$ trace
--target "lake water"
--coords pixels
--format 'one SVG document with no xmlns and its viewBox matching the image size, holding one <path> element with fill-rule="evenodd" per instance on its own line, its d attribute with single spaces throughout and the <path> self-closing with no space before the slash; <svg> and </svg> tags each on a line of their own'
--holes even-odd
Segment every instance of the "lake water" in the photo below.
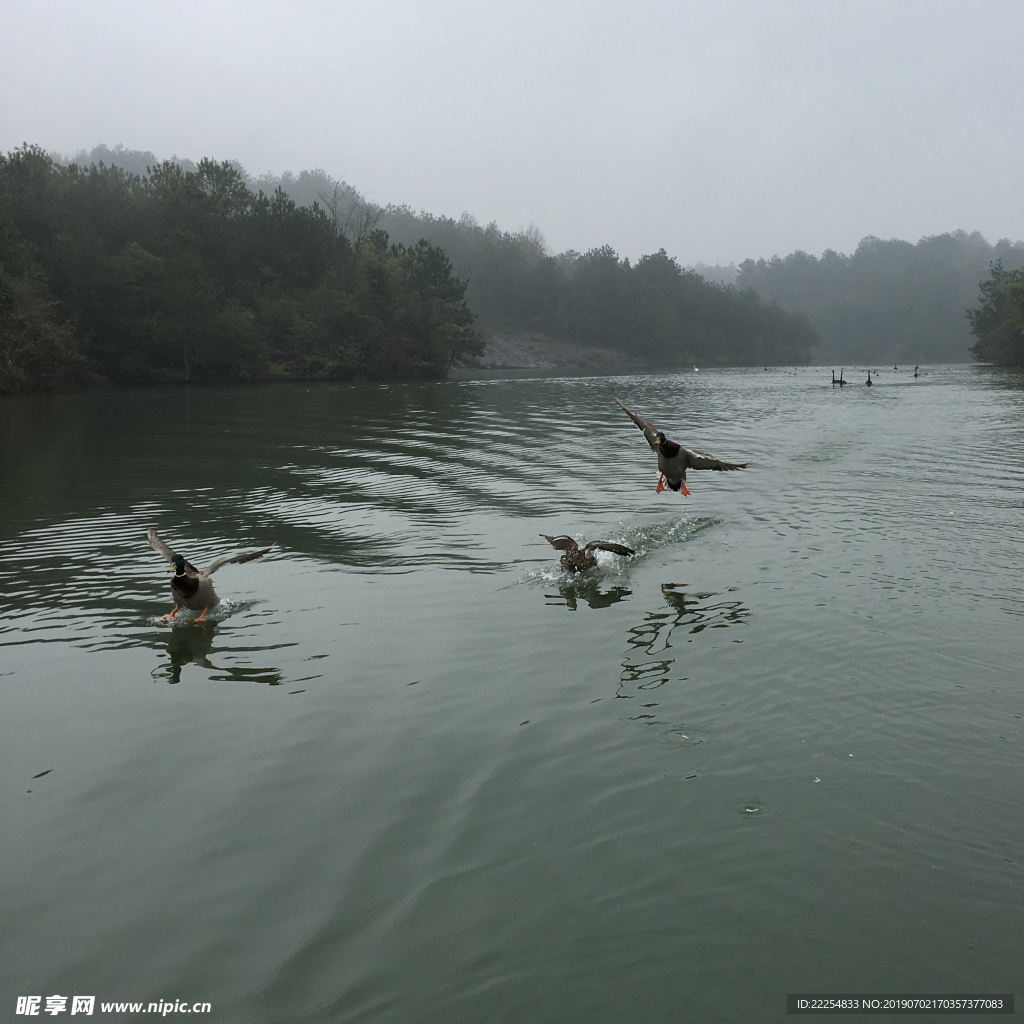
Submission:
<svg viewBox="0 0 1024 1024">
<path fill-rule="evenodd" d="M 99 1001 L 208 1001 L 221 1022 L 619 1022 L 784 1020 L 787 992 L 1015 992 L 1024 997 L 1024 757 L 1024 549 L 1024 375 L 966 366 L 881 373 L 875 387 L 829 388 L 827 369 L 705 371 L 686 375 L 100 393 L 0 400 L 0 768 L 0 1009 L 12 1021 L 17 995 L 95 995 Z M 198 565 L 238 548 L 277 544 L 264 560 L 220 569 L 215 582 L 224 602 L 204 623 L 157 621 L 172 605 L 165 562 L 145 545 L 150 525 Z M 609 394 L 609 384 L 672 438 L 750 467 L 739 473 L 690 473 L 691 498 L 656 490 L 655 458 Z M 627 543 L 635 558 L 602 555 L 602 568 L 569 580 L 540 532 Z"/>
</svg>

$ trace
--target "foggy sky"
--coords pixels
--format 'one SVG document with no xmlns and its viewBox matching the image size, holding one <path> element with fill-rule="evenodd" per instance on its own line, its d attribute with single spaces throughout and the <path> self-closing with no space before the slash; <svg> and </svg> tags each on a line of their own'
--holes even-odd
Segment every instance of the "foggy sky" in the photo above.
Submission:
<svg viewBox="0 0 1024 1024">
<path fill-rule="evenodd" d="M 554 251 L 609 243 L 631 257 L 663 247 L 683 261 L 727 262 L 801 249 L 851 251 L 864 234 L 910 239 L 958 228 L 979 229 L 989 238 L 1024 238 L 1024 58 L 1024 5 L 1015 0 L 844 2 L 528 2 L 373 0 L 343 2 L 65 2 L 61 0 L 4 0 L 0 17 L 0 150 L 29 141 L 66 154 L 104 142 L 167 156 L 237 158 L 252 174 L 321 167 L 380 203 L 397 202 L 456 217 L 466 211 L 511 231 L 535 222 Z"/>
</svg>

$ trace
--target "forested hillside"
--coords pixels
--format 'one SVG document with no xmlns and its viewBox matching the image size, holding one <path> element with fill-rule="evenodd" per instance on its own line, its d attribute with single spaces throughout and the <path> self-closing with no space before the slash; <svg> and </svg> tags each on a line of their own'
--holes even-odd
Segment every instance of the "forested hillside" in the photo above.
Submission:
<svg viewBox="0 0 1024 1024">
<path fill-rule="evenodd" d="M 820 257 L 797 251 L 783 258 L 747 260 L 738 268 L 737 285 L 754 289 L 766 301 L 776 301 L 782 308 L 805 313 L 823 341 L 815 357 L 824 361 L 869 364 L 969 362 L 972 330 L 965 311 L 975 303 L 980 282 L 988 276 L 991 264 L 1000 259 L 1011 270 L 1024 265 L 1024 243 L 1003 240 L 992 246 L 979 234 L 959 231 L 921 239 L 918 243 L 866 237 L 851 256 L 828 250 Z"/>
<path fill-rule="evenodd" d="M 0 393 L 58 389 L 105 381 L 124 384 L 282 379 L 328 379 L 444 376 L 452 363 L 483 350 L 459 282 L 442 250 L 423 241 L 407 246 L 392 244 L 380 229 L 349 237 L 323 208 L 299 206 L 283 192 L 252 191 L 238 167 L 203 159 L 191 171 L 172 161 L 154 165 L 144 177 L 110 165 L 62 166 L 37 148 L 28 146 L 0 157 Z"/>
<path fill-rule="evenodd" d="M 459 220 L 414 213 L 406 207 L 389 207 L 382 212 L 380 222 L 395 238 L 426 237 L 447 251 L 457 272 L 469 280 L 467 298 L 486 329 L 528 330 L 608 348 L 647 359 L 658 365 L 756 365 L 762 363 L 806 363 L 818 339 L 805 318 L 761 301 L 753 291 L 721 285 L 683 268 L 662 249 L 633 263 L 605 245 L 582 254 L 571 250 L 554 256 L 548 254 L 539 231 L 503 232 L 494 224 L 484 227 L 466 215 Z"/>
<path fill-rule="evenodd" d="M 252 179 L 236 162 L 157 160 L 152 153 L 100 146 L 69 161 L 28 146 L 0 158 L 0 393 L 71 387 L 94 382 L 135 383 L 444 376 L 454 361 L 470 360 L 484 348 L 473 321 L 488 330 L 508 330 L 585 343 L 642 358 L 650 365 L 740 365 L 807 362 L 818 339 L 806 318 L 760 300 L 754 291 L 707 281 L 660 250 L 631 263 L 608 246 L 551 256 L 537 230 L 509 233 L 465 215 L 457 220 L 368 203 L 356 190 L 318 170 Z"/>
<path fill-rule="evenodd" d="M 989 279 L 981 284 L 979 304 L 968 312 L 972 331 L 977 340 L 971 351 L 977 358 L 1002 365 L 1024 366 L 1024 268 L 1009 272 L 998 261 L 992 268 Z"/>
<path fill-rule="evenodd" d="M 607 246 L 584 252 L 550 253 L 538 229 L 507 233 L 494 224 L 483 226 L 466 213 L 457 219 L 369 202 L 354 188 L 320 170 L 251 177 L 236 163 L 230 165 L 253 194 L 284 194 L 299 208 L 318 212 L 350 246 L 380 230 L 408 250 L 424 238 L 450 258 L 454 277 L 467 283 L 464 299 L 483 331 L 521 331 L 600 346 L 643 358 L 657 365 L 791 363 L 815 360 L 869 364 L 965 361 L 995 351 L 990 340 L 975 346 L 967 313 L 994 264 L 1000 261 L 1005 274 L 1024 267 L 1024 243 L 1002 240 L 993 245 L 976 232 L 956 231 L 911 242 L 866 237 L 850 256 L 830 250 L 818 257 L 798 250 L 782 258 L 747 260 L 735 269 L 734 287 L 728 286 L 733 267 L 683 268 L 663 250 L 630 263 Z M 146 168 L 157 164 L 153 153 L 99 147 L 77 157 L 79 164 L 114 163 L 145 178 Z M 56 318 L 51 346 L 67 345 L 62 319 Z M 194 173 L 199 165 L 174 157 L 181 170 Z"/>
<path fill-rule="evenodd" d="M 751 289 L 730 287 L 683 268 L 663 249 L 632 262 L 622 258 L 608 245 L 581 254 L 572 250 L 553 256 L 536 227 L 510 233 L 493 224 L 483 226 L 467 213 L 456 220 L 395 205 L 380 207 L 366 201 L 356 190 L 321 171 L 257 179 L 262 187 L 279 186 L 298 202 L 319 202 L 350 234 L 374 225 L 405 245 L 423 237 L 446 251 L 456 275 L 469 282 L 466 297 L 483 331 L 528 331 L 602 347 L 643 358 L 655 365 L 747 365 L 808 362 L 819 339 L 805 318 L 763 301 Z"/>
</svg>

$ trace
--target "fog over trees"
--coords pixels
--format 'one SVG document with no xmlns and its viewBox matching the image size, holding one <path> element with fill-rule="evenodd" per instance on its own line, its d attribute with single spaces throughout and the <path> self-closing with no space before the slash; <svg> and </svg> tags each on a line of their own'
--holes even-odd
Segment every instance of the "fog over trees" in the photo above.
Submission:
<svg viewBox="0 0 1024 1024">
<path fill-rule="evenodd" d="M 484 348 L 474 324 L 566 338 L 631 354 L 667 367 L 695 360 L 711 366 L 806 361 L 818 339 L 804 317 L 762 302 L 753 291 L 717 285 L 682 267 L 662 250 L 632 263 L 608 247 L 551 256 L 537 229 L 509 233 L 464 216 L 457 220 L 369 203 L 351 187 L 318 170 L 253 179 L 235 162 L 171 160 L 156 164 L 153 153 L 98 147 L 78 163 L 26 146 L 0 158 L 0 391 L 55 389 L 100 381 L 130 384 L 190 381 L 443 377 L 454 362 L 470 360 Z"/>
<path fill-rule="evenodd" d="M 369 202 L 353 187 L 320 170 L 256 179 L 258 187 L 280 187 L 296 201 L 327 206 L 345 231 L 359 231 L 370 223 L 407 246 L 424 237 L 445 251 L 458 278 L 468 281 L 466 300 L 478 317 L 481 331 L 528 331 L 607 348 L 667 366 L 697 362 L 706 365 L 742 365 L 809 362 L 818 339 L 804 317 L 791 315 L 747 289 L 728 287 L 735 268 L 701 268 L 713 272 L 706 275 L 681 266 L 662 249 L 633 263 L 605 245 L 581 254 L 572 250 L 552 255 L 540 230 L 533 225 L 518 231 L 505 231 L 495 224 L 481 225 L 467 212 L 457 219 L 392 204 L 383 207 Z"/>
<path fill-rule="evenodd" d="M 694 315 L 678 297 L 688 288 L 699 290 L 713 309 L 712 293 L 694 280 L 714 286 L 730 286 L 733 299 L 751 290 L 759 297 L 762 316 L 775 304 L 782 311 L 804 314 L 819 342 L 808 351 L 806 325 L 766 319 L 762 335 L 763 359 L 756 345 L 739 346 L 727 357 L 710 361 L 742 363 L 774 362 L 919 363 L 967 362 L 973 357 L 990 359 L 995 349 L 975 346 L 968 311 L 978 303 L 979 288 L 997 261 L 1008 272 L 1024 267 L 1024 242 L 1002 239 L 991 245 L 980 233 L 959 230 L 911 241 L 865 237 L 851 255 L 828 250 L 818 257 L 799 250 L 784 257 L 749 259 L 739 265 L 699 264 L 663 275 L 681 316 Z M 663 251 L 612 273 L 610 248 L 550 255 L 538 228 L 506 233 L 493 224 L 483 227 L 465 213 L 459 220 L 415 212 L 404 206 L 377 207 L 380 225 L 398 240 L 428 237 L 447 251 L 459 276 L 470 281 L 466 296 L 485 327 L 533 329 L 658 356 L 684 333 L 652 312 L 651 297 L 639 300 L 637 309 L 628 311 L 610 296 L 641 290 L 667 258 Z M 319 171 L 301 175 L 264 180 L 280 186 L 298 201 L 311 202 L 340 186 L 348 211 L 373 209 L 355 190 Z M 795 332 L 792 346 L 777 343 L 777 329 L 784 322 Z M 709 349 L 687 338 L 697 361 L 709 361 Z M 607 293 L 590 283 L 604 274 L 613 291 Z M 731 313 L 741 319 L 738 306 L 729 306 Z"/>
<path fill-rule="evenodd" d="M 350 239 L 321 207 L 297 206 L 282 190 L 253 192 L 236 166 L 203 159 L 191 171 L 172 161 L 151 165 L 145 178 L 113 166 L 61 166 L 39 149 L 27 146 L 0 158 L 0 393 L 61 388 L 103 381 L 126 384 L 283 379 L 328 379 L 444 376 L 452 362 L 483 350 L 459 282 L 442 250 L 423 241 L 408 247 L 389 243 L 385 233 L 372 230 Z"/>
<path fill-rule="evenodd" d="M 969 312 L 972 332 L 977 340 L 971 351 L 978 358 L 1003 365 L 1024 366 L 1024 267 L 1012 272 L 1004 268 L 1000 261 L 992 267 L 989 279 L 981 284 L 979 304 Z"/>
<path fill-rule="evenodd" d="M 1024 243 L 1003 239 L 992 246 L 977 232 L 957 231 L 921 239 L 916 243 L 865 237 L 851 256 L 828 250 L 819 257 L 797 251 L 783 258 L 747 260 L 738 267 L 737 285 L 754 288 L 762 298 L 806 315 L 823 340 L 815 357 L 819 361 L 876 364 L 965 362 L 971 360 L 971 326 L 965 313 L 978 302 L 979 284 L 988 277 L 991 266 L 1000 259 L 1008 270 L 1024 266 Z"/>
<path fill-rule="evenodd" d="M 457 219 L 369 201 L 353 187 L 321 170 L 254 177 L 236 162 L 175 158 L 161 162 L 150 152 L 102 146 L 68 159 L 27 145 L 0 158 L 0 393 L 108 382 L 134 384 L 155 382 L 444 376 L 454 362 L 471 360 L 484 349 L 481 332 L 521 332 L 611 349 L 657 366 L 827 362 L 878 364 L 962 361 L 971 357 L 1020 363 L 1019 319 L 1024 244 L 959 231 L 910 242 L 866 237 L 851 256 L 827 250 L 820 258 L 803 252 L 725 266 L 683 267 L 663 249 L 632 261 L 607 246 L 552 254 L 536 226 L 510 232 L 464 214 Z"/>
</svg>

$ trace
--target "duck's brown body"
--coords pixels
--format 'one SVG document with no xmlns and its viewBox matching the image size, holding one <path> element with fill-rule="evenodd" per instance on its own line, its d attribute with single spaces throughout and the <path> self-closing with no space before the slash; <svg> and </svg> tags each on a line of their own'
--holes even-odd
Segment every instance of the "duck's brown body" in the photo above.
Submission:
<svg viewBox="0 0 1024 1024">
<path fill-rule="evenodd" d="M 171 588 L 176 607 L 182 607 L 194 610 L 202 610 L 217 606 L 220 602 L 211 580 L 203 573 L 186 561 L 184 574 L 172 576 Z"/>
<path fill-rule="evenodd" d="M 635 551 L 625 546 L 610 542 L 596 541 L 588 542 L 581 548 L 575 539 L 566 535 L 554 536 L 542 535 L 555 549 L 563 552 L 560 561 L 561 566 L 569 572 L 582 572 L 590 569 L 598 564 L 596 557 L 591 552 L 595 550 L 604 550 L 626 556 L 634 555 Z"/>
</svg>

